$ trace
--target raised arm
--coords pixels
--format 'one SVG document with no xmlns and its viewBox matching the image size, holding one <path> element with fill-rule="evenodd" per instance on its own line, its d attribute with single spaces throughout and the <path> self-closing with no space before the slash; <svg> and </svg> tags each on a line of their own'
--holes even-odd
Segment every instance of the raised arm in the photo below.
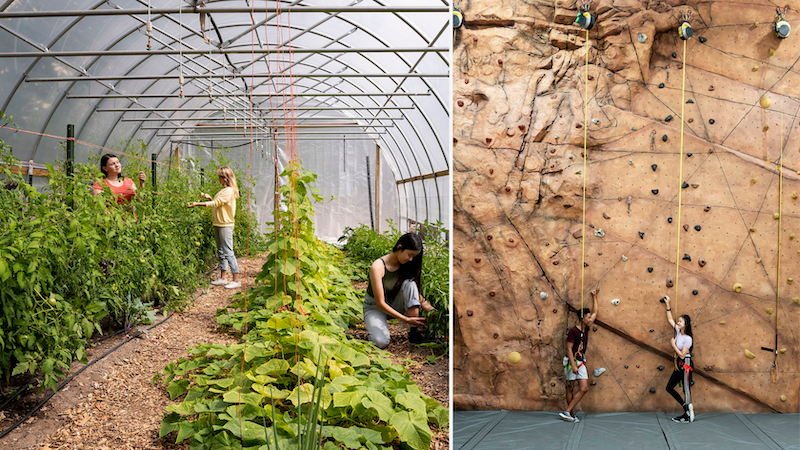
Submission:
<svg viewBox="0 0 800 450">
<path fill-rule="evenodd" d="M 383 287 L 382 280 L 385 273 L 385 265 L 377 260 L 370 266 L 370 271 L 369 275 L 376 305 L 378 309 L 393 317 L 398 319 L 412 326 L 424 326 L 426 319 L 419 317 L 407 317 L 396 310 L 386 303 L 385 294 Z"/>
<path fill-rule="evenodd" d="M 594 322 L 598 315 L 599 310 L 598 306 L 597 295 L 599 291 L 597 290 L 599 289 L 594 289 L 590 292 L 593 298 L 592 311 L 592 312 L 589 316 L 590 322 Z"/>
<path fill-rule="evenodd" d="M 672 329 L 676 328 L 675 327 L 675 323 L 673 319 L 672 313 L 671 311 L 670 300 L 668 296 L 664 296 L 664 303 L 666 306 L 666 313 L 667 319 Z"/>
</svg>

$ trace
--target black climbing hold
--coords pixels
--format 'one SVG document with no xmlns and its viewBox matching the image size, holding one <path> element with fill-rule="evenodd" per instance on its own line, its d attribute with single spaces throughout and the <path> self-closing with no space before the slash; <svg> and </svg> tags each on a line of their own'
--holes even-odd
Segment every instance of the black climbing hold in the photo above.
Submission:
<svg viewBox="0 0 800 450">
<path fill-rule="evenodd" d="M 638 232 L 640 239 L 643 239 L 644 237 L 644 232 L 640 232 L 642 231 Z"/>
<path fill-rule="evenodd" d="M 626 365 L 624 367 L 625 369 L 629 369 L 627 368 L 630 366 Z"/>
<path fill-rule="evenodd" d="M 708 40 L 704 37 L 699 37 L 699 41 L 702 43 L 704 43 Z"/>
<path fill-rule="evenodd" d="M 688 183 L 684 181 L 681 187 L 684 189 L 689 187 L 689 184 Z"/>
<path fill-rule="evenodd" d="M 686 253 L 685 253 L 682 259 L 683 260 L 691 261 L 691 256 Z"/>
<path fill-rule="evenodd" d="M 692 104 L 695 102 L 691 99 L 690 99 L 685 102 L 688 104 Z"/>
<path fill-rule="evenodd" d="M 698 290 L 693 290 L 692 293 L 694 295 L 698 295 Z"/>
<path fill-rule="evenodd" d="M 672 115 L 668 115 L 664 120 L 666 121 L 664 122 L 670 122 L 673 118 L 673 116 Z"/>
<path fill-rule="evenodd" d="M 650 331 L 652 334 L 655 330 L 654 329 L 650 329 Z"/>
<path fill-rule="evenodd" d="M 714 124 L 715 122 L 715 120 L 713 119 L 709 119 L 709 124 Z"/>
<path fill-rule="evenodd" d="M 667 142 L 668 138 L 666 134 L 662 136 L 662 141 Z"/>
<path fill-rule="evenodd" d="M 676 52 L 672 52 L 672 56 L 673 58 L 677 58 L 677 54 Z"/>
<path fill-rule="evenodd" d="M 687 157 L 691 157 L 692 155 L 692 153 L 687 153 Z"/>
<path fill-rule="evenodd" d="M 652 170 L 655 171 L 656 171 L 657 167 L 658 167 L 657 164 L 652 164 L 651 167 Z"/>
<path fill-rule="evenodd" d="M 653 387 L 652 386 L 649 390 L 650 393 L 655 393 L 656 391 L 657 390 Z"/>
<path fill-rule="evenodd" d="M 660 371 L 663 371 L 665 367 L 666 366 L 660 365 L 656 368 Z"/>
<path fill-rule="evenodd" d="M 658 189 L 654 189 L 650 191 L 655 195 L 657 195 L 659 191 Z"/>
<path fill-rule="evenodd" d="M 647 269 L 649 273 L 652 273 L 654 269 L 652 268 L 654 267 L 648 267 Z"/>
<path fill-rule="evenodd" d="M 660 88 L 664 88 L 665 86 L 665 84 L 663 83 L 661 83 L 657 86 Z"/>
<path fill-rule="evenodd" d="M 672 223 L 672 217 L 668 217 L 668 223 Z"/>
<path fill-rule="evenodd" d="M 694 228 L 697 231 L 701 231 L 701 226 L 699 225 L 695 225 Z"/>
</svg>

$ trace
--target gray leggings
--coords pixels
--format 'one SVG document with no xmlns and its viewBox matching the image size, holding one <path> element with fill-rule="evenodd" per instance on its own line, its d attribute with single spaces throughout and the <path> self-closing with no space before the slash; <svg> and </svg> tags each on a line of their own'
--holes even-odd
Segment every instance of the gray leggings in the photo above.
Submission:
<svg viewBox="0 0 800 450">
<path fill-rule="evenodd" d="M 233 235 L 234 227 L 218 227 L 214 226 L 214 234 L 217 247 L 218 256 L 220 263 L 220 267 L 222 271 L 227 271 L 230 262 L 231 273 L 237 274 L 239 271 L 238 265 L 233 250 Z"/>
<path fill-rule="evenodd" d="M 377 347 L 382 348 L 387 347 L 390 341 L 390 335 L 387 320 L 389 316 L 378 308 L 373 297 L 367 294 L 363 306 L 364 320 L 368 333 L 369 340 L 374 343 Z M 417 284 L 411 280 L 405 280 L 402 285 L 400 291 L 392 302 L 387 305 L 391 307 L 402 314 L 404 314 L 412 307 L 421 305 L 419 298 L 419 294 Z"/>
</svg>

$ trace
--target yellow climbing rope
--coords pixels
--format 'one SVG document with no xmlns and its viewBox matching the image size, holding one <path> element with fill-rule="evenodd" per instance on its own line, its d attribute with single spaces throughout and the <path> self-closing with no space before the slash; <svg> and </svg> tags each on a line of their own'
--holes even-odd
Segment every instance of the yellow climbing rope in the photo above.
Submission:
<svg viewBox="0 0 800 450">
<path fill-rule="evenodd" d="M 679 181 L 678 211 L 677 226 L 678 233 L 676 254 L 675 301 L 675 318 L 679 317 L 678 311 L 679 273 L 680 256 L 681 216 L 683 182 L 682 177 L 683 156 L 684 134 L 685 93 L 686 63 L 686 40 L 683 40 L 682 81 L 681 113 L 680 117 L 681 121 L 680 148 Z"/>
<path fill-rule="evenodd" d="M 585 244 L 586 238 L 585 234 L 586 224 L 586 161 L 587 157 L 588 115 L 588 75 L 589 53 L 589 31 L 587 28 L 586 33 L 586 53 L 585 76 L 584 82 L 585 86 L 584 113 L 584 135 L 583 166 L 582 172 L 583 180 L 582 230 L 581 249 L 582 257 L 581 270 L 581 319 L 583 319 L 584 299 L 585 254 Z"/>
<path fill-rule="evenodd" d="M 781 113 L 780 136 L 779 171 L 779 206 L 778 221 L 779 225 L 778 236 L 777 267 L 776 282 L 776 295 L 775 318 L 775 348 L 773 349 L 774 355 L 773 365 L 770 370 L 771 380 L 774 384 L 778 379 L 777 361 L 778 349 L 778 325 L 780 289 L 781 279 L 780 275 L 781 257 L 782 229 L 782 165 L 783 143 L 783 103 L 782 101 Z"/>
</svg>

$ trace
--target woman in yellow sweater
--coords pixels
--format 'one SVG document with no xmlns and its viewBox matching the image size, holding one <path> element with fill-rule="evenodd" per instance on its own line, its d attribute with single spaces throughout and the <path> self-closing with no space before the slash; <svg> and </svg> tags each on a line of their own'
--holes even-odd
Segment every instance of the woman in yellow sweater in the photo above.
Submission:
<svg viewBox="0 0 800 450">
<path fill-rule="evenodd" d="M 211 285 L 224 285 L 225 288 L 234 289 L 241 287 L 238 276 L 239 268 L 233 250 L 233 242 L 234 220 L 236 209 L 236 200 L 240 196 L 234 173 L 229 167 L 225 166 L 217 170 L 219 182 L 223 187 L 213 198 L 208 194 L 204 193 L 200 195 L 211 201 L 203 202 L 191 202 L 188 207 L 203 206 L 212 207 L 212 221 L 220 263 L 221 273 L 219 279 L 212 281 Z M 232 282 L 228 283 L 226 276 L 229 263 L 232 274 Z"/>
</svg>

